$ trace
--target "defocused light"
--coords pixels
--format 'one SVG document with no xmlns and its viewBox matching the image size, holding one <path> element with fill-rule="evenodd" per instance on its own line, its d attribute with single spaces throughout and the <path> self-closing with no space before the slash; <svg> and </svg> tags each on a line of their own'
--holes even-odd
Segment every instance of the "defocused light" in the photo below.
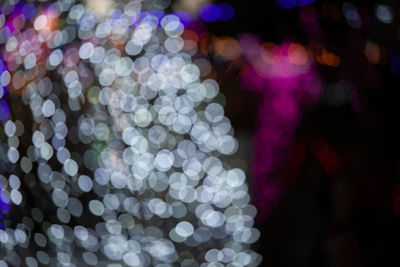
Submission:
<svg viewBox="0 0 400 267">
<path fill-rule="evenodd" d="M 325 98 L 326 102 L 328 105 L 336 107 L 348 103 L 353 89 L 353 86 L 349 81 L 345 80 L 340 80 L 339 82 L 329 85 L 327 89 L 325 91 Z"/>
<path fill-rule="evenodd" d="M 171 1 L 130 1 L 124 5 L 118 4 L 112 9 L 112 0 L 86 0 L 87 6 L 68 0 L 50 4 L 35 2 L 34 22 L 26 25 L 18 16 L 23 3 L 10 6 L 11 14 L 0 15 L 1 33 L 6 37 L 1 42 L 0 89 L 0 123 L 6 139 L 0 146 L 0 214 L 6 213 L 12 204 L 24 215 L 23 219 L 13 218 L 16 222 L 7 223 L 5 231 L 0 230 L 0 250 L 13 251 L 13 257 L 4 261 L 11 265 L 45 265 L 52 261 L 56 264 L 71 265 L 74 261 L 95 265 L 98 259 L 104 262 L 119 260 L 130 266 L 167 265 L 197 266 L 207 264 L 207 259 L 218 260 L 211 265 L 254 266 L 260 265 L 261 257 L 250 250 L 250 244 L 259 239 L 260 232 L 253 227 L 256 208 L 251 205 L 245 173 L 227 164 L 226 157 L 234 154 L 238 148 L 231 123 L 225 115 L 223 97 L 216 81 L 206 77 L 213 73 L 210 61 L 198 53 L 198 40 L 208 38 L 206 49 L 213 46 L 215 52 L 228 59 L 238 59 L 241 49 L 237 41 L 230 37 L 214 39 L 184 28 L 191 21 L 187 13 L 180 11 L 166 16 L 164 12 Z M 25 193 L 29 186 L 36 195 L 38 188 L 46 188 L 48 198 L 31 208 Z M 210 5 L 200 12 L 204 21 L 214 21 L 221 17 L 221 7 Z M 246 36 L 242 44 L 251 55 L 254 48 L 258 54 L 261 42 L 255 36 Z M 18 98 L 32 117 L 25 120 L 26 115 L 21 108 L 6 103 Z M 180 257 L 190 251 L 194 247 L 201 256 L 181 261 Z M 17 247 L 33 249 L 33 256 L 26 257 Z M 221 20 L 229 20 L 233 13 L 223 6 L 227 11 Z M 74 216 L 85 225 L 69 225 Z M 36 249 L 48 247 L 53 253 L 49 255 Z M 83 252 L 72 256 L 66 252 L 78 249 Z M 4 97 L 7 87 L 14 95 L 10 98 Z"/>
<path fill-rule="evenodd" d="M 199 37 L 197 33 L 196 32 L 192 30 L 187 29 L 181 34 L 183 35 L 181 35 L 184 40 L 191 40 L 196 43 L 198 43 L 199 39 Z"/>
<path fill-rule="evenodd" d="M 289 45 L 288 50 L 288 57 L 291 63 L 298 65 L 303 65 L 307 63 L 308 62 L 308 58 L 306 49 L 301 45 L 299 44 L 293 43 Z"/>
<path fill-rule="evenodd" d="M 99 16 L 105 16 L 111 9 L 114 3 L 114 0 L 86 0 L 86 4 L 89 9 L 90 10 Z"/>
<path fill-rule="evenodd" d="M 400 75 L 400 58 L 399 56 L 395 56 L 391 58 L 390 65 L 391 72 L 396 76 L 399 77 Z"/>
<path fill-rule="evenodd" d="M 328 174 L 333 174 L 337 171 L 342 167 L 342 163 L 340 158 L 336 152 L 324 137 L 318 137 L 312 142 L 311 147 L 312 152 L 317 159 Z"/>
<path fill-rule="evenodd" d="M 151 14 L 155 16 L 160 20 L 165 16 L 165 12 L 162 10 L 153 10 L 149 12 Z"/>
<path fill-rule="evenodd" d="M 298 6 L 302 6 L 306 5 L 311 4 L 315 1 L 313 0 L 297 0 L 297 4 Z"/>
<path fill-rule="evenodd" d="M 25 6 L 24 4 L 23 10 L 23 14 L 26 20 L 26 21 L 31 20 L 34 16 L 36 12 L 36 9 L 34 5 L 32 4 L 26 4 Z"/>
<path fill-rule="evenodd" d="M 221 38 L 216 38 L 214 41 L 214 47 L 217 53 L 223 57 L 229 60 L 233 60 L 237 59 L 240 55 L 241 53 L 241 49 L 238 42 L 234 39 L 230 37 L 223 37 Z"/>
<path fill-rule="evenodd" d="M 358 12 L 356 7 L 353 4 L 349 3 L 343 3 L 342 10 L 343 14 L 345 17 L 349 26 L 353 28 L 359 28 L 363 25 L 362 24 L 361 18 Z"/>
<path fill-rule="evenodd" d="M 10 112 L 8 104 L 3 100 L 1 100 L 0 103 L 0 121 L 6 121 L 9 116 Z"/>
<path fill-rule="evenodd" d="M 389 24 L 392 22 L 393 18 L 393 13 L 392 8 L 386 5 L 377 5 L 375 8 L 375 12 L 377 19 L 383 23 L 388 24 Z"/>
<path fill-rule="evenodd" d="M 214 4 L 207 4 L 199 8 L 199 14 L 202 19 L 207 22 L 211 22 L 215 21 L 219 19 L 221 15 L 221 12 L 220 7 Z"/>
<path fill-rule="evenodd" d="M 275 51 L 277 49 L 277 45 L 273 43 L 267 42 L 268 43 L 264 43 L 261 48 L 261 58 L 266 62 L 272 64 L 276 63 L 278 59 L 279 55 L 276 54 Z"/>
<path fill-rule="evenodd" d="M 379 63 L 381 58 L 381 52 L 379 47 L 376 43 L 369 41 L 369 43 L 368 41 L 364 50 L 364 53 L 367 59 L 370 63 L 375 64 Z"/>
<path fill-rule="evenodd" d="M 200 7 L 206 4 L 211 2 L 211 0 L 178 0 L 174 5 L 174 9 L 177 10 L 183 10 L 191 14 L 199 13 L 198 12 Z"/>
<path fill-rule="evenodd" d="M 233 7 L 231 5 L 224 3 L 220 3 L 222 4 L 218 4 L 219 9 L 221 10 L 221 14 L 219 20 L 223 21 L 227 21 L 231 20 L 234 16 L 235 15 L 235 11 Z"/>
<path fill-rule="evenodd" d="M 249 57 L 255 57 L 259 55 L 260 51 L 261 44 L 261 40 L 256 35 L 250 34 L 243 34 L 240 38 L 239 43 L 242 50 L 245 55 Z"/>
<path fill-rule="evenodd" d="M 46 27 L 47 23 L 47 19 L 46 15 L 41 15 L 37 17 L 34 22 L 34 26 L 35 30 L 39 31 L 40 30 L 44 29 Z"/>
<path fill-rule="evenodd" d="M 340 64 L 340 57 L 324 48 L 323 47 L 321 54 L 316 57 L 317 61 L 321 64 L 329 66 L 336 67 Z"/>
<path fill-rule="evenodd" d="M 182 24 L 186 27 L 190 24 L 191 20 L 190 15 L 187 13 L 183 11 L 176 11 L 171 14 L 173 14 L 179 17 Z"/>
<path fill-rule="evenodd" d="M 286 8 L 287 9 L 295 7 L 297 5 L 296 0 L 278 0 L 279 5 L 283 8 Z"/>
<path fill-rule="evenodd" d="M 193 49 L 197 49 L 197 44 L 199 40 L 199 36 L 198 35 L 195 31 L 189 30 L 185 30 L 182 34 L 182 38 L 184 41 L 184 46 L 183 50 L 188 51 L 192 50 Z"/>
</svg>

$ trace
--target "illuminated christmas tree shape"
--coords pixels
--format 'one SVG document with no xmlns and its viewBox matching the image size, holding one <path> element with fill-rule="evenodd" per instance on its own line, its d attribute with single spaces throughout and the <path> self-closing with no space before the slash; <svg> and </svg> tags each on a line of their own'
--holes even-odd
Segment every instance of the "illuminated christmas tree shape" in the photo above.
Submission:
<svg viewBox="0 0 400 267">
<path fill-rule="evenodd" d="M 223 106 L 213 101 L 219 92 L 218 82 L 210 79 L 204 79 L 192 53 L 182 51 L 184 40 L 180 37 L 185 28 L 177 16 L 163 13 L 169 1 L 133 1 L 117 4 L 108 12 L 96 12 L 96 6 L 89 8 L 72 0 L 61 0 L 51 3 L 44 1 L 28 3 L 9 0 L 4 3 L 0 17 L 2 54 L 0 119 L 2 124 L 0 178 L 2 211 L 12 213 L 21 215 L 3 219 L 4 226 L 0 233 L 0 265 L 33 266 L 51 265 L 81 266 L 111 263 L 129 266 L 254 266 L 260 263 L 261 257 L 248 248 L 259 238 L 259 231 L 252 227 L 256 209 L 251 205 L 244 172 L 240 169 L 230 167 L 229 158 L 238 148 L 229 119 L 225 117 Z M 30 113 L 23 110 L 29 106 Z"/>
</svg>

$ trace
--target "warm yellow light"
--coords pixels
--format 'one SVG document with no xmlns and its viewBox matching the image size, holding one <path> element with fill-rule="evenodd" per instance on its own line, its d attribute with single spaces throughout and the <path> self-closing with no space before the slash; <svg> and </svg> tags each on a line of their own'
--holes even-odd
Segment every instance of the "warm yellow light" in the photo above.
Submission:
<svg viewBox="0 0 400 267">
<path fill-rule="evenodd" d="M 102 17 L 106 15 L 110 10 L 112 7 L 114 3 L 114 1 L 112 0 L 86 0 L 86 5 L 89 9 L 92 12 Z"/>
<path fill-rule="evenodd" d="M 375 64 L 379 63 L 381 58 L 381 52 L 379 47 L 376 43 L 372 42 L 368 42 L 366 45 L 364 52 L 365 55 L 367 59 L 370 63 Z"/>
<path fill-rule="evenodd" d="M 189 13 L 193 14 L 197 13 L 200 7 L 208 3 L 213 2 L 210 0 L 180 0 L 176 2 L 173 7 L 176 10 L 180 10 L 185 11 Z"/>
<path fill-rule="evenodd" d="M 301 44 L 293 43 L 289 45 L 288 50 L 288 57 L 291 63 L 294 64 L 299 65 L 303 65 L 307 63 L 308 61 L 308 57 L 306 49 L 301 45 Z"/>
</svg>

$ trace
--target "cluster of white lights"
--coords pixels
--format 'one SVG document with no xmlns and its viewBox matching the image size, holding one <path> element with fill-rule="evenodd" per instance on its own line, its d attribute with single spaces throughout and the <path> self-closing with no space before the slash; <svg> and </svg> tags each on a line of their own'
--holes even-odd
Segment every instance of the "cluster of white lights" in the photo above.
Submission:
<svg viewBox="0 0 400 267">
<path fill-rule="evenodd" d="M 165 9 L 167 1 L 135 1 L 115 5 L 106 17 L 99 17 L 74 0 L 59 0 L 51 4 L 38 4 L 37 15 L 30 25 L 27 21 L 23 31 L 14 34 L 4 42 L 4 55 L 10 68 L 5 77 L 1 77 L 3 86 L 9 85 L 13 92 L 19 92 L 21 101 L 31 109 L 33 124 L 28 126 L 15 117 L 3 123 L 3 129 L 8 140 L 6 158 L 15 168 L 5 169 L 0 178 L 3 202 L 12 202 L 11 214 L 18 205 L 22 214 L 22 222 L 16 222 L 17 218 L 4 220 L 5 227 L 0 233 L 0 266 L 87 266 L 107 263 L 113 266 L 257 266 L 262 258 L 249 248 L 259 238 L 259 231 L 252 226 L 256 210 L 251 204 L 244 171 L 229 166 L 229 156 L 236 152 L 237 145 L 229 119 L 225 117 L 223 106 L 212 101 L 220 92 L 216 81 L 204 78 L 208 66 L 203 59 L 195 61 L 191 53 L 182 51 L 185 41 L 180 37 L 185 28 L 176 15 L 158 17 L 150 11 L 157 9 Z M 26 150 L 19 151 L 19 138 L 25 134 L 32 136 Z M 21 179 L 27 193 L 42 200 L 28 204 L 21 189 Z M 7 5 L 17 5 L 16 1 L 7 0 Z"/>
</svg>

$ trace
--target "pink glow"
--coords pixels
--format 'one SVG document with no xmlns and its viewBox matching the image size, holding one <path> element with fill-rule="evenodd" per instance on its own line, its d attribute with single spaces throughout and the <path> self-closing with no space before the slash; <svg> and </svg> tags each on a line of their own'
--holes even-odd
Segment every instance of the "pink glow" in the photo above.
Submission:
<svg viewBox="0 0 400 267">
<path fill-rule="evenodd" d="M 277 174 L 277 170 L 284 164 L 286 156 L 294 135 L 295 130 L 301 119 L 301 106 L 317 103 L 321 88 L 320 82 L 309 59 L 306 64 L 300 65 L 293 64 L 289 59 L 288 50 L 290 43 L 285 43 L 272 51 L 273 63 L 264 61 L 259 55 L 254 54 L 254 49 L 247 57 L 248 62 L 241 78 L 241 82 L 244 87 L 262 94 L 263 98 L 258 114 L 258 129 L 255 134 L 253 140 L 252 184 L 255 203 L 258 209 L 258 220 L 264 220 L 278 202 L 280 193 L 285 186 L 283 179 Z M 241 40 L 242 49 L 246 51 L 250 47 L 254 48 L 258 43 L 253 39 L 249 38 L 245 42 Z"/>
</svg>

